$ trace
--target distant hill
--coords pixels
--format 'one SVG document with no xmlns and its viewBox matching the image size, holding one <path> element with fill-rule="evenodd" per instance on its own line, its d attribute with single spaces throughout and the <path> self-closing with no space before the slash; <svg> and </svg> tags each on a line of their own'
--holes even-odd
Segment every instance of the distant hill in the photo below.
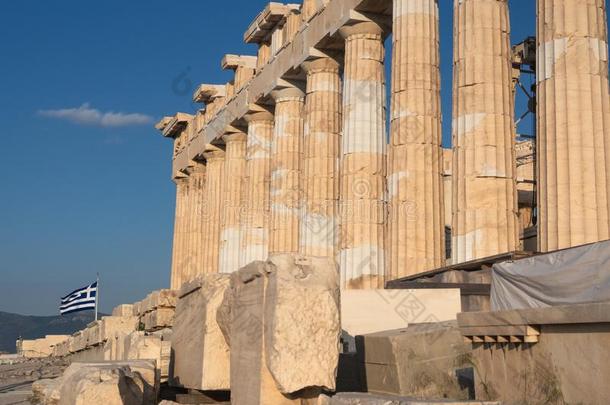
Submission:
<svg viewBox="0 0 610 405">
<path fill-rule="evenodd" d="M 85 328 L 87 324 L 93 321 L 94 317 L 94 311 L 85 311 L 71 315 L 59 316 L 27 316 L 3 312 L 0 311 L 0 351 L 12 353 L 16 351 L 15 345 L 16 341 L 20 336 L 25 339 L 34 339 L 43 337 L 46 335 L 69 335 L 77 331 Z"/>
</svg>

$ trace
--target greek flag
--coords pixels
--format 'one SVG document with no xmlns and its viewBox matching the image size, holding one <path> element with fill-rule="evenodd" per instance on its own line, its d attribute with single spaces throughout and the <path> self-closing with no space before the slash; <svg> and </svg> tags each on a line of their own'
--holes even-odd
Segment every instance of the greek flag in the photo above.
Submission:
<svg viewBox="0 0 610 405">
<path fill-rule="evenodd" d="M 85 310 L 96 309 L 97 289 L 97 281 L 90 285 L 76 290 L 61 299 L 60 314 L 62 315 Z"/>
</svg>

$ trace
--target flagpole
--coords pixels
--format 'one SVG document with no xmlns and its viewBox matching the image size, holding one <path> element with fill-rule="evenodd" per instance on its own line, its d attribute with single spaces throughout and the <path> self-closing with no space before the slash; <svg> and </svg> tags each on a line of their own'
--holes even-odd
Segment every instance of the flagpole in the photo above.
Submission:
<svg viewBox="0 0 610 405">
<path fill-rule="evenodd" d="M 96 279 L 97 287 L 96 291 L 95 308 L 95 321 L 99 320 L 98 319 L 98 308 L 99 296 L 100 288 L 99 277 L 99 273 L 97 273 L 97 281 Z"/>
</svg>

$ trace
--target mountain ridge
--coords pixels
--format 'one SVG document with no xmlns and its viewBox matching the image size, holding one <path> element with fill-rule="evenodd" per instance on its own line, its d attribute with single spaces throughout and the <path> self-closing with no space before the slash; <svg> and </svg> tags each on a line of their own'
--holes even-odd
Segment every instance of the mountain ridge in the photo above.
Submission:
<svg viewBox="0 0 610 405">
<path fill-rule="evenodd" d="M 16 350 L 16 340 L 20 337 L 24 339 L 35 339 L 43 337 L 46 335 L 70 335 L 77 331 L 85 328 L 85 326 L 94 320 L 94 311 L 85 311 L 73 314 L 61 316 L 34 316 L 17 314 L 0 311 L 0 352 L 14 353 Z"/>
</svg>

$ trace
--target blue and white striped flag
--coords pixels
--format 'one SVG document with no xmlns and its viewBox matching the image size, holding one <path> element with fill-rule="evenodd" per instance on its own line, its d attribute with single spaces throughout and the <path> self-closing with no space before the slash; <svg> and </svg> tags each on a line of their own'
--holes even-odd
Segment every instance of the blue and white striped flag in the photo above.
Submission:
<svg viewBox="0 0 610 405">
<path fill-rule="evenodd" d="M 63 315 L 80 311 L 94 309 L 96 308 L 97 290 L 97 281 L 90 285 L 76 290 L 61 299 L 60 314 Z"/>
</svg>

